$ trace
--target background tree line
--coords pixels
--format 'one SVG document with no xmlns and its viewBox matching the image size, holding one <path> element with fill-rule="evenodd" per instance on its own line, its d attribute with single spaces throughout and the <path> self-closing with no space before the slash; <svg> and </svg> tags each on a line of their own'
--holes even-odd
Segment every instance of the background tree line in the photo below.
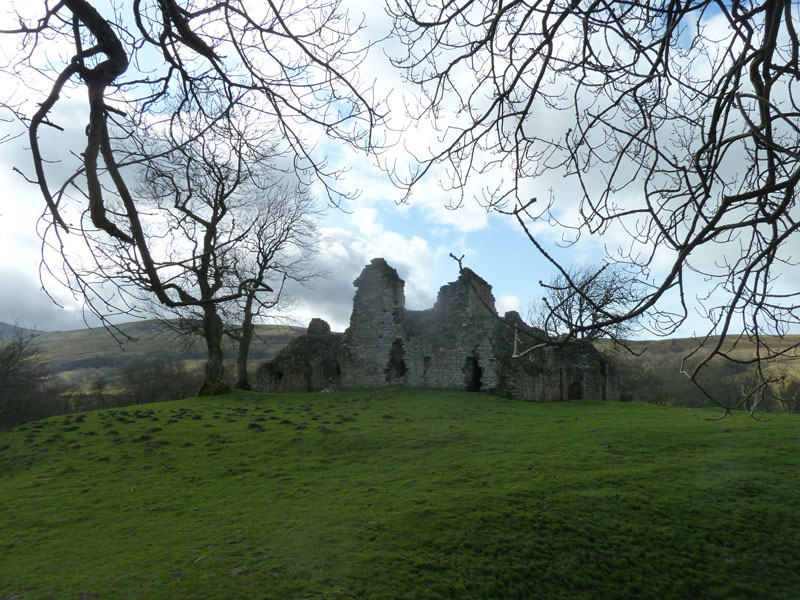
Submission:
<svg viewBox="0 0 800 600">
<path fill-rule="evenodd" d="M 203 360 L 206 353 L 200 341 L 187 338 L 175 333 L 168 324 L 150 321 L 142 323 L 129 323 L 122 326 L 129 335 L 136 336 L 137 341 L 120 345 L 110 339 L 102 328 L 72 332 L 43 333 L 19 328 L 0 326 L 0 427 L 5 428 L 27 421 L 63 413 L 177 399 L 194 396 L 204 381 Z M 281 326 L 260 326 L 253 332 L 258 344 L 251 348 L 251 358 L 269 358 L 304 329 Z M 225 343 L 226 385 L 235 384 L 237 347 L 236 343 Z M 95 352 L 96 356 L 87 358 L 87 354 Z"/>
<path fill-rule="evenodd" d="M 41 361 L 41 349 L 34 335 L 18 330 L 0 340 L 0 429 L 7 429 L 23 423 L 55 415 L 94 409 L 179 399 L 194 395 L 202 381 L 202 372 L 188 369 L 184 360 L 176 359 L 138 359 L 128 362 L 116 371 L 115 378 L 100 372 L 78 387 L 69 384 L 50 372 Z M 116 382 L 113 390 L 110 385 L 112 378 Z"/>
</svg>

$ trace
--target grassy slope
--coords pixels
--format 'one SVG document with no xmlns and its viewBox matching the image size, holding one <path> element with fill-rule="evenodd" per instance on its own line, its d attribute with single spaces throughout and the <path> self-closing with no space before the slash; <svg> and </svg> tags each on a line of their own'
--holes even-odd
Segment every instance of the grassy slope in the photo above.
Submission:
<svg viewBox="0 0 800 600">
<path fill-rule="evenodd" d="M 644 360 L 652 360 L 667 361 L 679 365 L 682 357 L 692 352 L 698 347 L 699 340 L 692 338 L 669 338 L 643 341 L 633 341 L 629 342 L 630 347 L 637 351 L 647 350 L 641 355 Z M 755 356 L 755 345 L 747 340 L 737 340 L 735 336 L 727 336 L 721 349 L 731 357 L 737 360 L 752 360 Z M 772 336 L 764 336 L 763 341 L 769 345 L 774 352 L 785 351 L 800 343 L 800 335 L 793 334 L 779 338 Z M 715 344 L 718 338 L 711 338 L 697 353 L 689 362 L 695 364 L 706 357 Z M 788 357 L 780 359 L 781 364 L 785 364 L 792 371 L 800 371 L 800 365 L 797 360 L 792 360 L 791 356 L 797 357 L 799 352 L 795 351 L 789 353 Z M 606 341 L 601 341 L 600 344 L 611 345 Z"/>
<path fill-rule="evenodd" d="M 142 321 L 120 325 L 121 330 L 137 339 L 126 342 L 121 346 L 107 330 L 101 327 L 67 331 L 40 333 L 36 338 L 36 343 L 42 349 L 41 362 L 57 370 L 60 364 L 83 360 L 114 358 L 119 359 L 143 358 L 166 355 L 180 357 L 184 351 L 178 338 L 169 329 L 155 321 Z M 297 335 L 305 332 L 304 328 L 276 325 L 256 325 L 256 334 L 261 339 L 254 339 L 252 353 L 263 352 L 275 354 Z M 204 347 L 201 339 L 197 340 L 189 351 L 202 352 Z"/>
<path fill-rule="evenodd" d="M 763 425 L 741 415 L 715 422 L 699 420 L 680 410 L 649 405 L 606 403 L 527 404 L 478 394 L 398 391 L 274 396 L 244 393 L 49 419 L 0 435 L 0 598 L 527 598 L 721 598 L 796 598 L 800 587 L 800 419 L 786 415 Z"/>
<path fill-rule="evenodd" d="M 699 340 L 695 338 L 664 338 L 660 339 L 627 342 L 634 348 L 647 348 L 657 354 L 668 353 L 685 354 L 695 349 Z M 754 345 L 746 339 L 737 340 L 736 336 L 728 335 L 722 349 L 728 351 L 736 358 L 744 358 L 753 355 Z M 789 334 L 780 339 L 775 336 L 764 336 L 764 340 L 770 344 L 775 350 L 785 349 L 800 343 L 800 334 Z M 705 343 L 708 348 L 717 341 L 718 337 L 714 337 Z M 735 343 L 735 349 L 731 349 Z"/>
</svg>

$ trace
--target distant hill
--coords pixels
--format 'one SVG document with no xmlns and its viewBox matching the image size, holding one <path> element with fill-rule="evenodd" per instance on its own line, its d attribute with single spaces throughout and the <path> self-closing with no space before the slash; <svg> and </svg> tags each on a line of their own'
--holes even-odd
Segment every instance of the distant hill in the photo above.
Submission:
<svg viewBox="0 0 800 600">
<path fill-rule="evenodd" d="M 630 342 L 631 347 L 639 350 L 647 348 L 647 352 L 660 357 L 665 356 L 677 356 L 687 354 L 696 348 L 699 342 L 698 338 L 667 338 L 652 340 Z M 754 357 L 755 344 L 747 339 L 737 340 L 737 336 L 730 335 L 725 338 L 722 349 L 738 360 Z M 764 336 L 763 340 L 767 342 L 775 350 L 781 350 L 800 344 L 800 335 L 794 334 L 779 338 L 775 336 Z M 698 356 L 703 356 L 707 354 L 720 338 L 711 336 L 702 349 L 698 352 Z"/>
<path fill-rule="evenodd" d="M 41 351 L 40 359 L 49 371 L 56 372 L 84 368 L 119 367 L 130 361 L 145 358 L 178 358 L 186 360 L 205 358 L 205 349 L 201 339 L 187 340 L 174 332 L 164 323 L 152 320 L 126 323 L 116 326 L 123 332 L 135 340 L 119 342 L 107 329 L 102 327 L 65 331 L 39 333 L 35 339 Z M 258 325 L 250 353 L 250 359 L 258 361 L 271 358 L 291 340 L 305 332 L 305 328 L 281 325 Z M 235 352 L 229 343 L 226 347 L 226 357 L 235 358 Z"/>
<path fill-rule="evenodd" d="M 2 340 L 12 336 L 16 331 L 20 331 L 25 335 L 38 335 L 40 332 L 34 330 L 16 326 L 11 324 L 0 322 L 0 340 Z"/>
<path fill-rule="evenodd" d="M 697 348 L 700 341 L 694 338 L 671 338 L 655 340 L 629 342 L 629 347 L 641 355 L 635 356 L 621 350 L 614 352 L 620 385 L 631 392 L 636 399 L 686 406 L 704 406 L 710 403 L 708 397 L 681 372 L 682 360 Z M 698 375 L 697 380 L 713 399 L 731 407 L 742 400 L 742 390 L 748 390 L 752 384 L 753 366 L 744 362 L 755 359 L 756 345 L 747 339 L 737 340 L 736 336 L 727 336 L 721 350 L 739 363 L 716 356 Z M 765 375 L 774 382 L 771 389 L 780 395 L 777 399 L 765 398 L 769 410 L 800 412 L 800 363 L 795 350 L 793 358 L 791 355 L 762 363 Z M 683 370 L 689 373 L 710 353 L 719 338 L 711 338 L 692 356 L 686 359 Z M 774 352 L 790 349 L 800 342 L 800 334 L 781 337 L 766 336 L 762 341 L 768 343 Z M 603 340 L 596 343 L 600 348 L 611 349 L 611 341 Z"/>
<path fill-rule="evenodd" d="M 693 338 L 671 338 L 654 340 L 629 342 L 630 348 L 637 352 L 642 352 L 642 358 L 646 361 L 655 361 L 672 364 L 679 366 L 682 358 L 697 349 L 700 340 Z M 736 335 L 726 336 L 721 349 L 729 356 L 738 361 L 746 361 L 754 359 L 756 355 L 756 345 L 748 339 L 737 339 Z M 764 336 L 762 341 L 768 344 L 774 352 L 784 351 L 800 344 L 800 335 L 794 334 L 779 338 L 775 336 Z M 797 359 L 800 355 L 800 351 L 796 351 L 775 361 L 770 361 L 768 368 L 773 369 L 779 367 L 800 373 L 800 364 Z M 716 344 L 719 338 L 713 337 L 706 341 L 704 345 L 688 360 L 687 366 L 690 367 L 697 364 L 707 356 Z M 714 358 L 720 361 L 725 360 L 721 358 Z M 600 344 L 610 344 L 606 341 Z"/>
</svg>

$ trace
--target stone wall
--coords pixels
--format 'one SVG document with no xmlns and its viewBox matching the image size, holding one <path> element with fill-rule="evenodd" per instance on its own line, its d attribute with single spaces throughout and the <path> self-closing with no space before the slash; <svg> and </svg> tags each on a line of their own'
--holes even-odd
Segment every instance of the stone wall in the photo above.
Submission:
<svg viewBox="0 0 800 600">
<path fill-rule="evenodd" d="M 354 282 L 357 290 L 354 298 L 350 324 L 344 335 L 341 358 L 342 374 L 341 385 L 346 388 L 372 388 L 405 383 L 407 369 L 403 368 L 405 335 L 402 322 L 405 309 L 404 283 L 395 270 L 380 257 L 371 261 Z"/>
<path fill-rule="evenodd" d="M 495 391 L 498 386 L 494 347 L 497 318 L 494 298 L 489 285 L 469 269 L 465 269 L 456 281 L 443 286 L 432 309 L 415 314 L 407 312 L 405 321 L 409 336 L 409 346 L 415 356 L 428 357 L 428 369 L 424 369 L 425 377 L 420 377 L 419 368 L 411 373 L 410 384 L 419 387 L 447 388 Z M 420 322 L 429 324 L 423 328 L 419 326 Z"/>
<path fill-rule="evenodd" d="M 404 282 L 384 259 L 376 258 L 369 263 L 355 281 L 356 291 L 349 328 L 342 334 L 332 333 L 324 320 L 313 320 L 306 335 L 296 339 L 273 360 L 260 366 L 256 378 L 256 389 L 267 391 L 312 391 L 330 388 L 357 389 L 400 386 L 485 391 L 533 401 L 560 401 L 576 398 L 606 398 L 610 379 L 604 361 L 591 344 L 575 343 L 543 346 L 520 358 L 512 358 L 516 332 L 528 347 L 543 339 L 543 333 L 526 326 L 517 313 L 507 313 L 502 318 L 497 315 L 491 286 L 471 270 L 464 269 L 457 280 L 442 287 L 433 308 L 421 311 L 406 310 L 404 304 Z"/>
<path fill-rule="evenodd" d="M 341 371 L 338 358 L 341 347 L 342 334 L 331 332 L 330 327 L 323 319 L 314 318 L 310 323 L 306 334 L 291 341 L 278 355 L 274 360 L 261 364 L 257 370 L 255 390 L 272 392 L 305 391 L 318 391 L 340 385 Z"/>
</svg>

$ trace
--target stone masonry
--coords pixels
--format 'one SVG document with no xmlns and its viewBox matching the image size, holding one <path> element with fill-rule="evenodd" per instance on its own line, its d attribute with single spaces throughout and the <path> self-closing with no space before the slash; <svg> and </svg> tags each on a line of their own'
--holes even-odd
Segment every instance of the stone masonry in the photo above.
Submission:
<svg viewBox="0 0 800 600">
<path fill-rule="evenodd" d="M 610 385 L 606 362 L 591 344 L 576 342 L 560 345 L 544 344 L 520 358 L 513 358 L 516 334 L 523 347 L 538 346 L 543 341 L 542 332 L 527 326 L 515 311 L 501 317 L 497 314 L 491 286 L 471 270 L 464 268 L 457 280 L 441 287 L 434 308 L 418 311 L 405 309 L 404 282 L 383 258 L 371 260 L 354 282 L 356 288 L 349 328 L 343 333 L 334 333 L 322 319 L 313 319 L 307 334 L 292 341 L 275 359 L 260 366 L 256 378 L 256 389 L 263 391 L 317 391 L 325 389 L 367 389 L 398 386 L 492 392 L 525 400 L 554 401 L 583 398 L 606 399 Z"/>
</svg>

